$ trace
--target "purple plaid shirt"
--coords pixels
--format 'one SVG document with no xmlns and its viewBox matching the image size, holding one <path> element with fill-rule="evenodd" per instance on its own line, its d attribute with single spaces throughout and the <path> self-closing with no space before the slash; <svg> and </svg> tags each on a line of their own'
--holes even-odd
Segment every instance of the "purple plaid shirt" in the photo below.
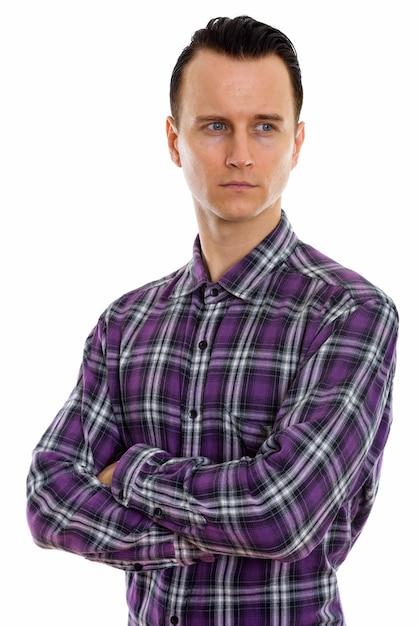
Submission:
<svg viewBox="0 0 418 626">
<path fill-rule="evenodd" d="M 335 574 L 358 536 L 370 512 L 376 494 L 383 451 L 391 424 L 391 398 L 398 320 L 395 306 L 385 294 L 356 273 L 344 268 L 298 240 L 284 213 L 278 226 L 256 248 L 214 284 L 209 281 L 203 265 L 197 238 L 191 263 L 171 275 L 126 294 L 109 306 L 88 338 L 77 386 L 35 449 L 28 477 L 28 520 L 35 542 L 43 548 L 59 548 L 126 571 L 129 626 L 301 626 L 345 624 Z M 99 470 L 119 458 L 111 488 L 102 485 L 96 477 Z"/>
</svg>

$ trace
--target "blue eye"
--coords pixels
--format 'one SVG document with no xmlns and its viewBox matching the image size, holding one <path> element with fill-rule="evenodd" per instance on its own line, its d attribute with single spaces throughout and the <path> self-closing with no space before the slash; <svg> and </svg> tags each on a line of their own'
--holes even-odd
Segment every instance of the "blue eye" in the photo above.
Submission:
<svg viewBox="0 0 418 626">
<path fill-rule="evenodd" d="M 273 126 L 269 123 L 262 123 L 258 126 L 262 128 L 260 129 L 265 132 L 269 132 L 269 131 L 273 130 Z"/>
<path fill-rule="evenodd" d="M 215 131 L 220 131 L 224 129 L 225 127 L 225 125 L 221 122 L 214 122 L 210 124 L 209 127 L 210 128 Z"/>
</svg>

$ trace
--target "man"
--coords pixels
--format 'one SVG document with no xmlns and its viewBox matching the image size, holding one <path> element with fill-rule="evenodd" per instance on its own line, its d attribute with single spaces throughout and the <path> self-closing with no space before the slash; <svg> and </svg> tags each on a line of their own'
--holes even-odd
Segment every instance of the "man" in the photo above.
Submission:
<svg viewBox="0 0 418 626">
<path fill-rule="evenodd" d="M 280 203 L 291 170 L 296 166 L 304 138 L 304 124 L 298 120 L 303 99 L 299 67 L 293 45 L 280 31 L 247 17 L 214 19 L 195 35 L 178 59 L 171 81 L 171 115 L 166 122 L 170 158 L 182 169 L 193 199 L 199 231 L 189 265 L 121 297 L 104 312 L 87 341 L 77 386 L 35 449 L 28 479 L 28 520 L 35 542 L 42 547 L 63 549 L 126 571 L 129 625 L 240 626 L 306 626 L 345 623 L 335 574 L 358 536 L 370 512 L 376 494 L 382 457 L 391 422 L 391 400 L 398 320 L 394 303 L 374 285 L 298 240 Z"/>
</svg>

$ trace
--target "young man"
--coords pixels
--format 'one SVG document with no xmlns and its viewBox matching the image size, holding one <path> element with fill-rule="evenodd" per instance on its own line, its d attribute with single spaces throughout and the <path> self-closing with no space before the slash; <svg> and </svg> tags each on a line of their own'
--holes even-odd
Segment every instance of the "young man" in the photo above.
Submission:
<svg viewBox="0 0 418 626">
<path fill-rule="evenodd" d="M 335 574 L 358 536 L 370 512 L 376 494 L 383 451 L 391 424 L 391 399 L 398 319 L 393 302 L 374 285 L 298 240 L 281 205 L 282 194 L 304 141 L 304 124 L 298 120 L 303 98 L 299 67 L 292 43 L 278 30 L 247 17 L 214 19 L 195 35 L 176 63 L 171 84 L 172 116 L 167 119 L 168 145 L 173 162 L 182 168 L 193 199 L 199 231 L 189 265 L 121 297 L 104 312 L 87 341 L 77 386 L 35 449 L 28 479 L 28 520 L 35 541 L 42 547 L 63 549 L 126 571 L 130 626 L 301 626 L 345 624 Z"/>
</svg>

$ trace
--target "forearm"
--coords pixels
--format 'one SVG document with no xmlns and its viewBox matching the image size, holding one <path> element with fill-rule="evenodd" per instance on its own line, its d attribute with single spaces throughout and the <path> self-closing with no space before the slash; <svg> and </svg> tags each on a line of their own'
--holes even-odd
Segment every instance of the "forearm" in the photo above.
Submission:
<svg viewBox="0 0 418 626">
<path fill-rule="evenodd" d="M 78 462 L 71 462 L 62 457 L 60 452 L 38 449 L 34 454 L 28 481 L 28 499 L 27 512 L 29 524 L 35 543 L 46 548 L 57 548 L 85 555 L 90 553 L 134 548 L 139 536 L 147 531 L 152 524 L 146 516 L 138 511 L 123 509 L 112 497 L 109 488 L 105 488 L 89 469 Z"/>
<path fill-rule="evenodd" d="M 61 462 L 57 453 L 38 451 L 34 456 L 31 475 L 36 476 L 36 481 L 29 480 L 27 517 L 34 540 L 40 547 L 60 549 L 81 555 L 90 560 L 97 561 L 126 570 L 149 569 L 187 565 L 200 560 L 213 560 L 213 555 L 203 552 L 169 530 L 155 523 L 147 516 L 138 511 L 126 508 L 116 502 L 111 493 L 96 477 L 85 472 L 82 467 L 69 465 Z M 40 476 L 44 476 L 44 480 L 40 482 Z"/>
<path fill-rule="evenodd" d="M 128 492 L 113 494 L 127 507 L 141 510 L 166 527 L 183 535 L 202 549 L 211 550 L 219 553 L 256 558 L 271 558 L 285 561 L 302 558 L 308 554 L 319 541 L 330 523 L 341 501 L 330 490 L 329 495 L 320 492 L 321 486 L 317 487 L 318 501 L 311 501 L 310 485 L 306 485 L 306 493 L 299 493 L 299 501 L 295 500 L 298 477 L 285 470 L 282 477 L 274 455 L 260 455 L 253 459 L 245 459 L 214 465 L 208 460 L 184 459 L 171 459 L 162 451 L 150 449 L 138 454 L 140 470 L 135 479 L 135 486 Z M 119 488 L 117 471 L 114 481 L 115 489 Z"/>
<path fill-rule="evenodd" d="M 306 557 L 322 539 L 339 510 L 367 480 L 371 459 L 360 466 L 355 463 L 341 474 L 321 445 L 314 450 L 308 463 L 296 460 L 300 453 L 299 436 L 288 433 L 280 442 L 275 450 L 258 455 L 253 459 L 246 458 L 217 465 L 212 464 L 208 459 L 171 459 L 162 451 L 147 449 L 138 454 L 140 470 L 134 479 L 132 490 L 113 492 L 127 508 L 139 509 L 167 528 L 183 535 L 201 549 L 217 553 L 256 558 L 269 558 L 285 561 L 297 560 Z M 286 462 L 281 462 L 283 447 L 293 460 L 294 469 Z M 121 465 L 114 478 L 115 489 L 119 489 L 118 474 Z M 307 468 L 311 464 L 313 473 Z"/>
</svg>

